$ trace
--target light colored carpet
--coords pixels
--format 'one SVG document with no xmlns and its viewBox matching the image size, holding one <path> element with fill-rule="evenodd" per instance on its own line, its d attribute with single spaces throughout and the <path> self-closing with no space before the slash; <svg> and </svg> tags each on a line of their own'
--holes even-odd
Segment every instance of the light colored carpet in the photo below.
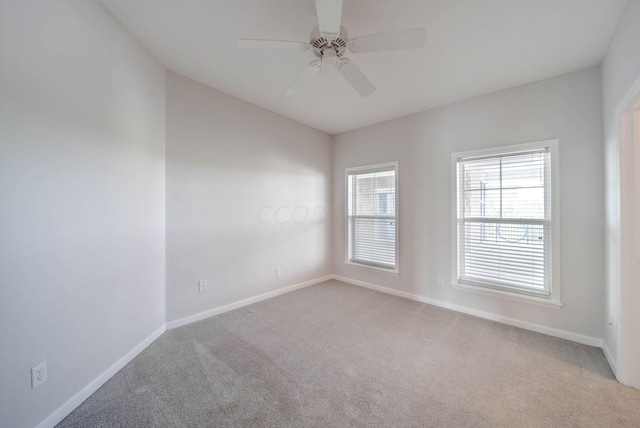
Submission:
<svg viewBox="0 0 640 428">
<path fill-rule="evenodd" d="M 640 391 L 616 383 L 601 350 L 331 280 L 165 333 L 58 425 L 62 427 L 254 427 L 258 426 L 301 427 L 379 426 L 390 427 L 640 427 Z"/>
</svg>

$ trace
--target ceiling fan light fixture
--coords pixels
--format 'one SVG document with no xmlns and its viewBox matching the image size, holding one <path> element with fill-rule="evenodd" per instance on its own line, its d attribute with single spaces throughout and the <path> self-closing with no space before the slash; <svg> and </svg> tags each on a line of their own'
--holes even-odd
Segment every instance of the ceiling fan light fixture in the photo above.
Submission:
<svg viewBox="0 0 640 428">
<path fill-rule="evenodd" d="M 362 96 L 367 96 L 374 92 L 376 88 L 352 61 L 344 57 L 347 51 L 354 53 L 412 49 L 421 48 L 425 42 L 425 28 L 417 28 L 374 34 L 348 39 L 346 27 L 341 26 L 342 4 L 343 0 L 316 0 L 316 9 L 318 21 L 318 25 L 312 29 L 309 43 L 266 40 L 238 40 L 238 46 L 245 48 L 261 48 L 278 49 L 294 48 L 305 50 L 311 50 L 314 56 L 319 59 L 308 63 L 285 94 L 290 95 L 299 84 L 307 80 L 322 68 L 325 59 L 334 57 L 336 68 L 352 87 Z"/>
</svg>

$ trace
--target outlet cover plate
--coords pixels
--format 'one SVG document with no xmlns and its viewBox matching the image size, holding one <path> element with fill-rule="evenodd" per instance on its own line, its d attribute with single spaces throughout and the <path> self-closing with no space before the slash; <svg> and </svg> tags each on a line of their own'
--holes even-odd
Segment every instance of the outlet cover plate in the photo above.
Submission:
<svg viewBox="0 0 640 428">
<path fill-rule="evenodd" d="M 47 380 L 47 363 L 48 362 L 44 361 L 31 369 L 31 383 L 32 389 L 34 389 L 43 383 Z"/>
</svg>

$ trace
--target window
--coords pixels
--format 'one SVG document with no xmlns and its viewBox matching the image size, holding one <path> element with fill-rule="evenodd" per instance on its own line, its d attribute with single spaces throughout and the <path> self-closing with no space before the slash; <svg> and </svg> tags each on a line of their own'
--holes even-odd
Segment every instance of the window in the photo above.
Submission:
<svg viewBox="0 0 640 428">
<path fill-rule="evenodd" d="M 347 199 L 347 253 L 346 262 L 397 272 L 397 182 L 396 178 L 397 162 L 384 164 L 346 169 Z"/>
<path fill-rule="evenodd" d="M 553 140 L 494 149 L 454 154 L 452 158 L 455 174 L 455 220 L 454 235 L 455 263 L 454 270 L 457 283 L 556 301 L 559 305 L 557 285 L 553 279 L 558 277 L 552 255 L 558 252 L 558 235 L 555 229 L 558 223 L 557 190 L 557 140 Z"/>
</svg>

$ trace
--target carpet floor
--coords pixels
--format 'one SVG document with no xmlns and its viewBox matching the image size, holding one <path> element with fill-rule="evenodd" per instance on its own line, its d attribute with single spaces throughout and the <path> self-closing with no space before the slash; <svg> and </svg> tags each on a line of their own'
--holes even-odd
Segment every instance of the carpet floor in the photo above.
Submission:
<svg viewBox="0 0 640 428">
<path fill-rule="evenodd" d="M 640 391 L 615 382 L 602 350 L 331 280 L 166 332 L 60 423 L 58 427 L 340 427 L 345 426 L 402 427 L 640 427 Z"/>
</svg>

